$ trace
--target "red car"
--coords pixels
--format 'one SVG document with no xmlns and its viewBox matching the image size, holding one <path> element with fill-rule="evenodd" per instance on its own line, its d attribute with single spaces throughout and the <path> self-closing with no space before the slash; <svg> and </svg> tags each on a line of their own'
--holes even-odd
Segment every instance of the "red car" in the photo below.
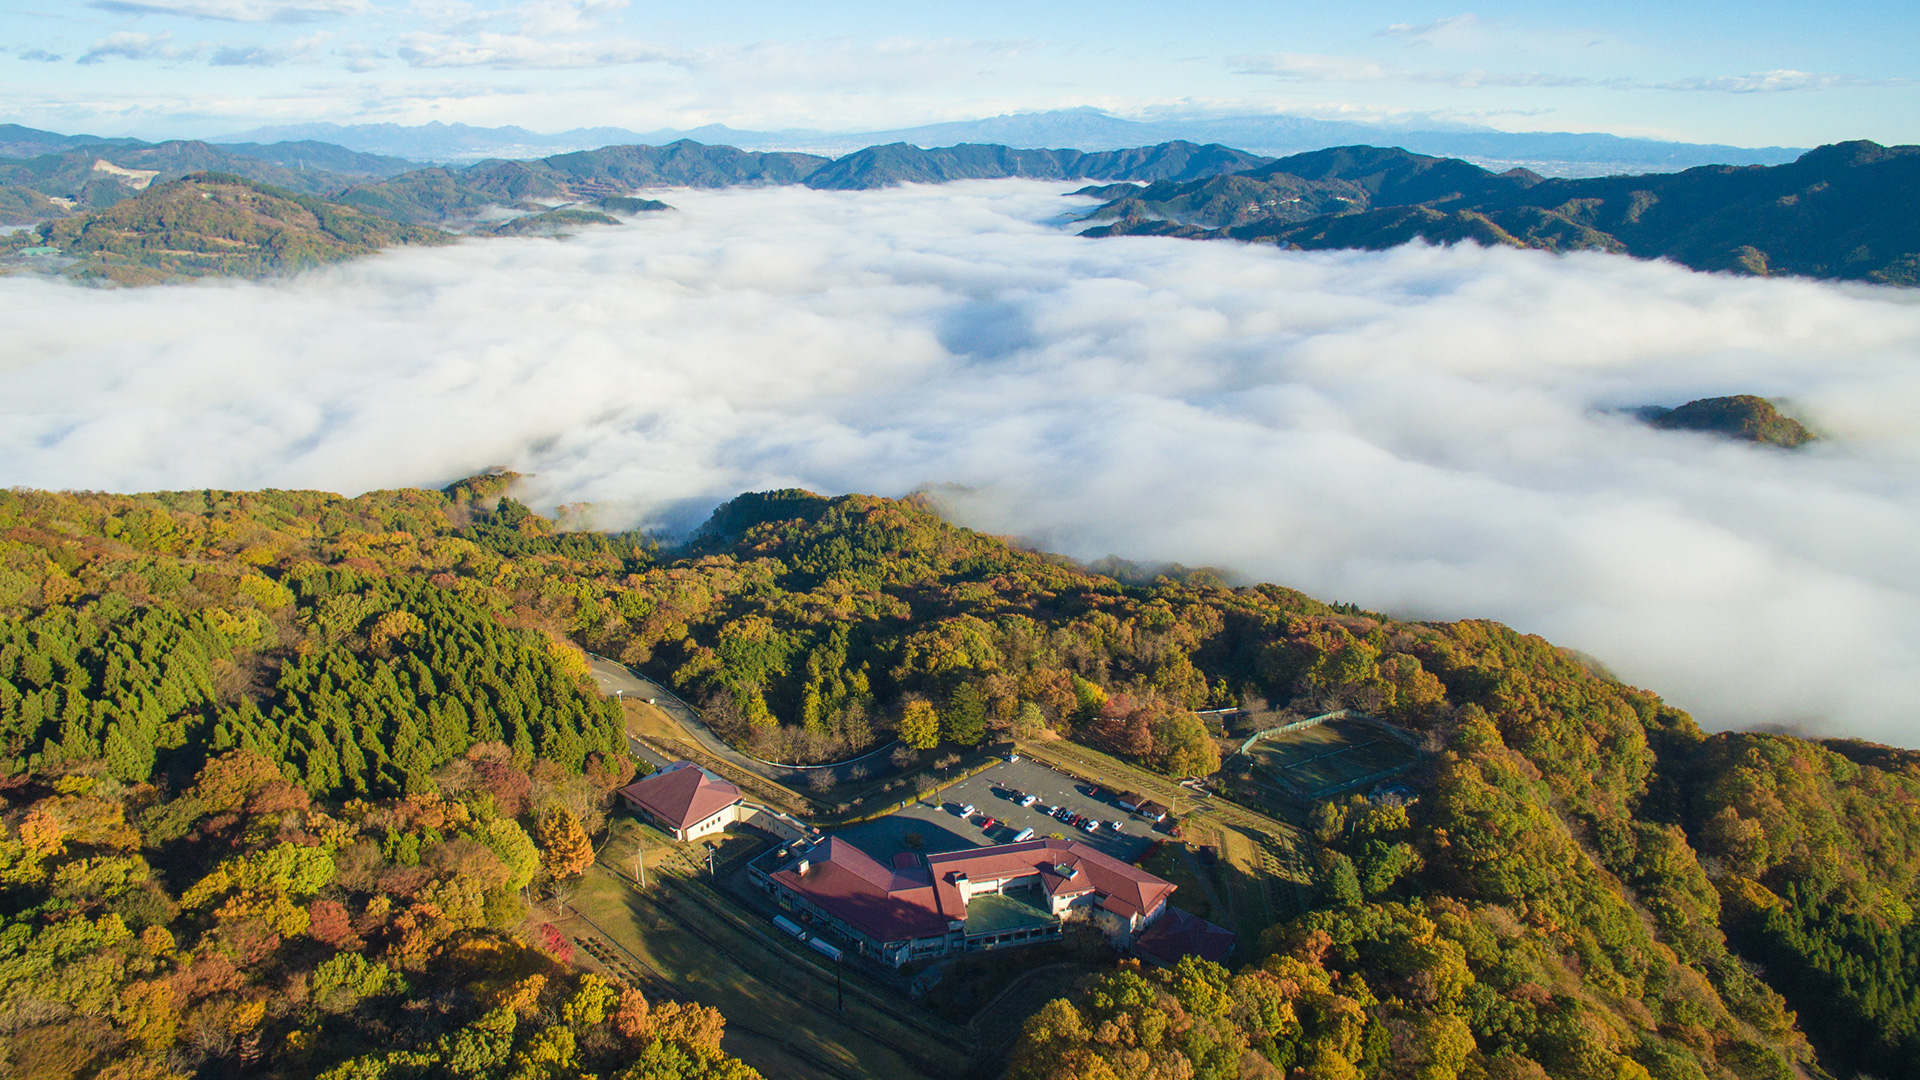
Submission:
<svg viewBox="0 0 1920 1080">
<path fill-rule="evenodd" d="M 991 830 L 998 824 L 997 819 L 988 816 L 980 826 L 984 833 Z"/>
</svg>

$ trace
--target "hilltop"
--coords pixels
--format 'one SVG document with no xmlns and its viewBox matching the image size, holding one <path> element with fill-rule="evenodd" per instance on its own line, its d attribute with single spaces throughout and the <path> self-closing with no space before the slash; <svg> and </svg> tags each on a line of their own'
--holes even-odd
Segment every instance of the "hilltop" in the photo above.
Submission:
<svg viewBox="0 0 1920 1080">
<path fill-rule="evenodd" d="M 1735 395 L 1694 400 L 1674 408 L 1650 407 L 1640 410 L 1640 415 L 1652 425 L 1661 429 L 1695 431 L 1717 434 L 1740 440 L 1791 448 L 1813 441 L 1816 437 L 1798 421 L 1781 413 L 1772 401 L 1753 395 Z"/>
</svg>

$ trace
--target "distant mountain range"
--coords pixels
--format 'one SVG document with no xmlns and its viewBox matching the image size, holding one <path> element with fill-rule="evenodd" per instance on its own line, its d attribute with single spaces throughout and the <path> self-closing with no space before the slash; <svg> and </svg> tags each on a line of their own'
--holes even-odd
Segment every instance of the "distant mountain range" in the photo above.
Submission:
<svg viewBox="0 0 1920 1080">
<path fill-rule="evenodd" d="M 1173 142 L 1219 143 L 1274 157 L 1337 145 L 1366 144 L 1398 146 L 1419 153 L 1457 157 L 1503 168 L 1521 165 L 1546 175 L 1584 175 L 1675 170 L 1703 164 L 1777 164 L 1793 160 L 1803 150 L 1783 147 L 1749 148 L 1570 133 L 1510 133 L 1478 128 L 1431 129 L 1283 116 L 1189 117 L 1135 122 L 1085 108 L 1019 114 L 890 130 L 835 134 L 809 130 L 755 131 L 717 125 L 641 132 L 603 126 L 543 135 L 520 127 L 489 128 L 436 122 L 418 126 L 309 124 L 268 127 L 207 140 L 216 143 L 318 140 L 365 152 L 436 162 L 469 162 L 491 157 L 531 158 L 619 144 L 662 145 L 684 139 L 760 151 L 797 151 L 838 157 L 861 148 L 898 142 L 928 148 L 961 144 L 996 144 L 1018 149 L 1076 149 L 1087 153 Z"/>
<path fill-rule="evenodd" d="M 187 141 L 151 144 L 3 127 L 0 147 L 44 153 L 0 161 L 0 224 L 30 224 L 93 215 L 182 176 L 212 172 L 272 186 L 287 197 L 323 196 L 331 205 L 395 223 L 500 234 L 503 219 L 573 207 L 574 211 L 505 230 L 547 231 L 606 221 L 607 201 L 653 188 L 797 185 L 834 190 L 865 190 L 900 184 L 1003 178 L 1099 182 L 1080 191 L 1104 200 L 1086 236 L 1150 235 L 1269 242 L 1297 248 L 1384 248 L 1416 239 L 1668 257 L 1698 269 L 1920 285 L 1920 221 L 1911 212 L 1920 196 L 1920 147 L 1888 148 L 1862 141 L 1819 148 L 1780 166 L 1714 164 L 1671 173 L 1550 179 L 1527 169 L 1488 170 L 1468 161 L 1373 146 L 1335 147 L 1276 159 L 1229 146 L 1177 140 L 1117 150 L 1031 149 L 984 143 L 925 148 L 906 141 L 871 146 L 837 157 L 790 151 L 759 151 L 682 140 L 662 145 L 615 145 L 527 160 L 489 159 L 471 165 L 417 167 L 403 159 L 311 140 L 219 144 Z M 47 237 L 79 236 L 42 225 Z M 29 240 L 15 236 L 4 246 L 16 250 Z M 1079 115 L 1090 126 L 1112 119 Z"/>
<path fill-rule="evenodd" d="M 1920 285 L 1920 220 L 1912 211 L 1920 197 L 1920 146 L 1887 147 L 1863 141 L 1821 146 L 1782 166 L 1709 166 L 1668 174 L 1551 180 L 1519 168 L 1496 174 L 1466 162 L 1374 147 L 1341 147 L 1289 157 L 1231 175 L 1129 188 L 1102 186 L 1084 192 L 1109 199 L 1090 216 L 1111 223 L 1086 230 L 1087 236 L 1153 235 L 1266 242 L 1302 249 L 1386 249 L 1418 238 L 1441 244 L 1462 241 L 1560 251 L 1595 250 L 1676 261 L 1695 269 Z"/>
</svg>

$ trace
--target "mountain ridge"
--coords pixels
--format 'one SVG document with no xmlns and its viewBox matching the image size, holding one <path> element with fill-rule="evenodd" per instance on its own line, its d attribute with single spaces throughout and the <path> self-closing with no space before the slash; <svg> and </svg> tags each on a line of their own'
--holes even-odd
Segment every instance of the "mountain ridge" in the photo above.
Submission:
<svg viewBox="0 0 1920 1080">
<path fill-rule="evenodd" d="M 1418 238 L 1440 244 L 1463 241 L 1556 251 L 1595 250 L 1674 260 L 1695 269 L 1769 275 L 1778 273 L 1903 285 L 1920 284 L 1920 228 L 1906 210 L 1920 194 L 1920 146 L 1892 147 L 1858 141 L 1819 147 L 1779 166 L 1702 166 L 1676 173 L 1577 179 L 1545 178 L 1518 169 L 1496 174 L 1457 159 L 1438 159 L 1398 149 L 1336 148 L 1288 158 L 1231 178 L 1158 185 L 1120 194 L 1094 210 L 1089 218 L 1111 222 L 1084 231 L 1090 237 L 1148 235 L 1256 241 L 1309 250 L 1391 247 Z"/>
<path fill-rule="evenodd" d="M 830 133 L 807 129 L 756 131 L 716 124 L 641 132 L 618 128 L 583 128 L 546 136 L 521 127 L 483 128 L 461 124 L 285 125 L 211 137 L 211 142 L 319 139 L 366 151 L 447 162 L 498 156 L 536 156 L 619 143 L 658 143 L 690 138 L 762 151 L 783 150 L 839 156 L 870 146 L 902 142 L 926 148 L 967 143 L 997 143 L 1017 149 L 1072 149 L 1095 152 L 1177 141 L 1226 144 L 1267 156 L 1281 156 L 1334 145 L 1388 141 L 1422 153 L 1461 157 L 1492 165 L 1528 165 L 1554 175 L 1588 175 L 1611 171 L 1656 171 L 1710 163 L 1775 164 L 1791 160 L 1805 148 L 1775 147 L 1746 148 L 1721 144 L 1673 142 L 1596 133 L 1496 131 L 1492 129 L 1344 121 L 1271 114 L 1214 116 L 1194 115 L 1131 120 L 1083 107 L 857 132 Z"/>
</svg>

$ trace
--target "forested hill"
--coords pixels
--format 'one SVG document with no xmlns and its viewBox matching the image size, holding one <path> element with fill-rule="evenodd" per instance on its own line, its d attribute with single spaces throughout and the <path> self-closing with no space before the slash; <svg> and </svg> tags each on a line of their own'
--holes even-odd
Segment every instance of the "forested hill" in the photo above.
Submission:
<svg viewBox="0 0 1920 1080">
<path fill-rule="evenodd" d="M 1438 244 L 1462 241 L 1553 250 L 1597 250 L 1673 260 L 1699 270 L 1796 275 L 1908 285 L 1920 284 L 1920 224 L 1909 209 L 1920 195 L 1920 146 L 1885 147 L 1861 140 L 1821 147 L 1781 166 L 1705 166 L 1670 174 L 1547 180 L 1519 169 L 1497 175 L 1462 161 L 1369 147 L 1339 148 L 1291 157 L 1229 176 L 1100 193 L 1110 199 L 1093 216 L 1112 222 L 1086 231 L 1089 236 L 1156 235 L 1253 240 L 1306 249 L 1391 247 L 1419 237 Z"/>
<path fill-rule="evenodd" d="M 835 159 L 797 153 L 758 153 L 682 140 L 665 146 L 617 146 L 526 161 L 485 161 L 463 169 L 433 168 L 354 186 L 338 196 L 343 202 L 410 221 L 439 221 L 486 205 L 509 204 L 528 199 L 588 199 L 645 188 L 679 186 L 702 188 L 801 184 L 827 190 L 868 190 L 908 183 L 943 183 L 963 179 L 1029 178 L 1051 180 L 1170 181 L 1189 180 L 1256 167 L 1270 159 L 1224 147 L 1178 142 L 1096 154 L 1069 150 L 1017 150 L 995 145 L 966 145 L 929 149 L 903 144 L 872 147 Z"/>
<path fill-rule="evenodd" d="M 1348 705 L 1404 728 L 1427 749 L 1412 803 L 1322 802 L 1307 817 L 1316 882 L 1304 910 L 1242 945 L 1233 971 L 1192 962 L 1160 976 L 1115 969 L 1032 1017 L 1012 1065 L 1017 1077 L 1277 1077 L 1761 1080 L 1920 1076 L 1920 755 L 1887 747 L 1701 731 L 1689 717 L 1549 643 L 1489 622 L 1407 623 L 1273 586 L 1234 588 L 1203 572 L 1131 584 L 943 522 L 926 503 L 788 491 L 736 498 L 683 550 L 626 536 L 567 532 L 505 496 L 513 477 L 488 475 L 438 491 L 107 494 L 0 493 L 0 1008 L 0 1049 L 46 1076 L 271 1075 L 500 1077 L 562 1053 L 550 1076 L 744 1076 L 716 1051 L 717 1024 L 618 999 L 568 973 L 519 898 L 522 885 L 564 882 L 589 860 L 608 792 L 626 776 L 617 714 L 586 678 L 582 645 L 645 669 L 699 703 L 730 739 L 763 756 L 832 758 L 898 736 L 909 757 L 1006 738 L 1070 738 L 1175 776 L 1218 769 L 1223 742 L 1191 710 L 1238 704 L 1254 721 Z"/>
<path fill-rule="evenodd" d="M 415 167 L 411 163 L 316 143 L 216 146 L 202 142 L 178 140 L 150 145 L 133 140 L 90 140 L 86 137 L 62 137 L 12 126 L 10 131 L 0 127 L 0 151 L 33 150 L 44 151 L 29 157 L 0 152 L 0 224 L 28 224 L 108 206 L 136 196 L 151 185 L 202 172 L 220 172 L 310 195 L 333 193 L 363 178 L 388 177 Z"/>
<path fill-rule="evenodd" d="M 292 271 L 365 255 L 391 246 L 447 244 L 455 238 L 437 230 L 396 222 L 329 201 L 270 187 L 227 174 L 201 173 L 151 186 L 138 196 L 88 214 L 56 220 L 11 239 L 16 246 L 31 242 L 55 248 L 69 275 L 135 284 L 209 276 L 254 276 Z"/>
<path fill-rule="evenodd" d="M 1867 141 L 1824 146 L 1778 166 L 1704 166 L 1677 173 L 1549 180 L 1520 168 L 1497 174 L 1460 160 L 1369 146 L 1336 147 L 1275 160 L 1224 146 L 1177 141 L 1098 153 L 965 144 L 927 149 L 904 143 L 870 147 L 836 159 L 792 152 L 752 152 L 683 140 L 663 146 L 614 146 L 526 161 L 484 161 L 470 166 L 406 169 L 407 163 L 315 142 L 222 146 L 188 142 L 126 145 L 124 141 L 82 141 L 16 128 L 9 147 L 68 147 L 27 160 L 0 160 L 0 223 L 43 222 L 111 206 L 156 184 L 198 171 L 217 171 L 327 199 L 395 222 L 461 227 L 494 208 L 534 213 L 655 188 L 799 185 L 828 190 L 868 190 L 904 184 L 1004 178 L 1101 181 L 1082 192 L 1105 198 L 1085 236 L 1154 235 L 1267 242 L 1300 249 L 1386 248 L 1417 239 L 1669 258 L 1696 269 L 1920 285 L 1920 224 L 1909 211 L 1920 192 L 1920 147 L 1883 147 Z"/>
</svg>

